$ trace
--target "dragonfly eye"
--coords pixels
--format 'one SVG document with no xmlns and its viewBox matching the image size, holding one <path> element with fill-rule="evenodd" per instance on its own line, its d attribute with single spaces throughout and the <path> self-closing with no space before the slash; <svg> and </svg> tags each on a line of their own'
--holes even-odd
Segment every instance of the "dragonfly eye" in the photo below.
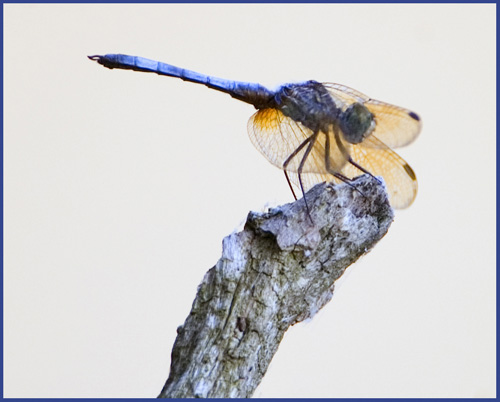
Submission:
<svg viewBox="0 0 500 402">
<path fill-rule="evenodd" d="M 373 129 L 374 125 L 374 116 L 365 106 L 360 103 L 352 103 L 341 115 L 339 124 L 345 138 L 349 143 L 356 144 L 362 142 Z"/>
</svg>

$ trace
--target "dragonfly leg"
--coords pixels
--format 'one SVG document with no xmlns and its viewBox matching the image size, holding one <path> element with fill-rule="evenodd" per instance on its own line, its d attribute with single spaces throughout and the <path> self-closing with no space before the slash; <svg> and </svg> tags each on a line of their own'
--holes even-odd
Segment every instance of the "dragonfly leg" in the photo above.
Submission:
<svg viewBox="0 0 500 402">
<path fill-rule="evenodd" d="M 366 195 L 361 192 L 356 186 L 351 183 L 352 179 L 349 178 L 336 171 L 331 167 L 330 162 L 330 136 L 325 132 L 326 139 L 325 137 L 325 166 L 327 171 L 335 177 L 343 182 L 347 184 L 366 198 Z M 338 133 L 338 131 L 334 126 L 334 129 L 336 144 L 346 159 L 348 161 L 352 160 L 349 155 L 347 151 L 340 140 Z"/>
<path fill-rule="evenodd" d="M 306 145 L 313 139 L 314 135 L 314 134 L 307 138 L 290 154 L 284 162 L 283 165 L 283 169 L 286 170 L 286 168 L 290 162 L 304 147 Z"/>
<path fill-rule="evenodd" d="M 306 207 L 307 213 L 311 222 L 311 223 L 315 224 L 314 223 L 311 216 L 304 189 L 301 176 L 304 165 L 316 141 L 319 131 L 316 131 L 315 133 L 308 138 L 309 145 L 308 145 L 300 162 L 297 172 L 301 189 Z"/>
<path fill-rule="evenodd" d="M 335 133 L 335 138 L 337 145 L 346 158 L 348 163 L 352 164 L 354 166 L 364 173 L 367 174 L 377 181 L 377 182 L 381 183 L 373 174 L 353 160 L 343 145 L 341 141 L 337 130 Z"/>
<path fill-rule="evenodd" d="M 286 179 L 294 197 L 297 201 L 297 197 L 294 191 L 286 169 L 291 160 L 311 141 L 313 136 L 310 136 L 303 141 L 287 158 L 284 162 L 283 164 L 283 168 Z M 301 180 L 300 177 L 300 173 L 299 176 L 299 181 Z"/>
<path fill-rule="evenodd" d="M 295 200 L 297 200 L 297 197 L 295 193 L 292 185 L 287 172 L 288 171 L 284 170 L 285 177 L 289 186 L 290 190 L 291 190 Z"/>
<path fill-rule="evenodd" d="M 369 175 L 370 176 L 374 179 L 381 184 L 381 181 L 371 173 L 353 160 L 352 159 L 350 156 L 348 159 L 348 162 L 360 170 L 364 173 Z"/>
</svg>

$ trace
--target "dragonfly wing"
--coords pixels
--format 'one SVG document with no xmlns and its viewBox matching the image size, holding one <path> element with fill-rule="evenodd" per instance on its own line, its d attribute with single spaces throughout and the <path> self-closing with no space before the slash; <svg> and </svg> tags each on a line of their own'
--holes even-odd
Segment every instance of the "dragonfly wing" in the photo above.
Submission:
<svg viewBox="0 0 500 402">
<path fill-rule="evenodd" d="M 351 158 L 358 164 L 375 176 L 383 176 L 386 185 L 392 207 L 398 209 L 402 209 L 411 205 L 416 196 L 418 188 L 417 180 L 413 169 L 409 166 L 405 160 L 381 141 L 372 135 L 366 139 L 363 143 L 353 146 L 351 150 Z M 358 177 L 362 172 L 352 164 L 346 164 L 341 173 L 350 178 Z"/>
<path fill-rule="evenodd" d="M 314 136 L 312 131 L 300 123 L 286 116 L 280 110 L 269 108 L 257 111 L 250 119 L 248 123 L 248 132 L 253 145 L 274 165 L 289 172 L 297 173 L 306 151 Z M 305 160 L 302 169 L 302 173 L 328 174 L 325 158 L 326 140 L 326 134 L 321 132 L 315 139 L 309 154 Z M 329 152 L 330 166 L 338 172 L 347 161 L 350 144 L 340 139 L 344 152 L 340 148 L 334 137 L 332 128 L 329 137 Z M 288 160 L 286 168 L 283 164 Z"/>
<path fill-rule="evenodd" d="M 355 102 L 364 103 L 370 100 L 370 97 L 358 91 L 344 85 L 333 83 L 322 83 L 332 95 L 336 98 L 340 99 L 345 105 L 349 105 Z M 343 105 L 339 105 L 336 101 L 338 107 Z"/>
<path fill-rule="evenodd" d="M 418 188 L 418 184 L 415 174 L 410 166 L 396 153 L 375 137 L 371 136 L 365 141 L 370 141 L 371 147 L 364 147 L 360 144 L 351 146 L 351 158 L 357 163 L 375 176 L 383 176 L 389 196 L 390 202 L 392 207 L 398 209 L 403 209 L 409 207 L 415 199 Z M 326 174 L 304 174 L 301 179 L 307 192 L 315 184 L 327 181 L 333 181 L 336 183 L 343 183 L 341 180 L 332 175 Z M 348 162 L 342 169 L 341 174 L 352 179 L 364 173 Z M 294 184 L 299 185 L 297 175 L 291 175 L 290 178 Z"/>
<path fill-rule="evenodd" d="M 327 83 L 323 84 L 328 90 L 336 102 L 337 106 L 341 108 L 346 107 L 355 102 L 363 103 L 374 115 L 376 126 L 372 133 L 382 141 L 386 145 L 392 148 L 398 148 L 409 144 L 416 139 L 421 129 L 421 122 L 419 116 L 410 110 L 369 98 L 369 97 L 351 88 L 339 84 Z"/>
<path fill-rule="evenodd" d="M 357 163 L 375 176 L 382 176 L 386 183 L 392 207 L 400 209 L 408 207 L 416 197 L 417 189 L 417 182 L 414 172 L 406 162 L 373 134 L 359 144 L 350 144 L 337 136 L 337 141 L 332 127 L 329 133 L 319 133 L 311 150 L 304 163 L 300 177 L 305 191 L 320 182 L 329 181 L 341 182 L 331 172 L 337 172 L 351 179 L 362 174 L 360 170 L 346 161 L 349 155 Z M 284 115 L 277 109 L 268 108 L 257 111 L 250 119 L 248 125 L 248 130 L 250 138 L 255 147 L 273 164 L 283 170 L 285 161 L 289 160 L 286 169 L 291 181 L 300 191 L 300 184 L 298 170 L 307 148 L 314 133 L 303 125 Z M 328 136 L 330 163 L 331 173 L 326 168 L 326 154 L 327 136 Z"/>
<path fill-rule="evenodd" d="M 365 105 L 375 117 L 375 121 L 376 125 L 373 134 L 391 148 L 396 148 L 408 145 L 416 139 L 421 130 L 422 125 L 419 117 L 415 113 L 403 108 L 375 100 L 370 100 L 365 103 Z M 376 146 L 368 142 L 365 146 Z"/>
</svg>

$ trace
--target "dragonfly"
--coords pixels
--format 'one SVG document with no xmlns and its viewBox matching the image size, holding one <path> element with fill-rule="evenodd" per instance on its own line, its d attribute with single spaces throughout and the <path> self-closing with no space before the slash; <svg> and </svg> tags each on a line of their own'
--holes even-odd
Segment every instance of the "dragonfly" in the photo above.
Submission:
<svg viewBox="0 0 500 402">
<path fill-rule="evenodd" d="M 234 98 L 254 106 L 257 111 L 249 119 L 247 129 L 251 142 L 272 164 L 283 170 L 293 195 L 297 199 L 294 187 L 301 190 L 309 213 L 305 192 L 316 184 L 323 182 L 349 183 L 357 176 L 364 173 L 374 177 L 383 176 L 391 206 L 397 209 L 407 208 L 415 199 L 418 187 L 416 175 L 407 162 L 392 149 L 407 145 L 414 141 L 421 130 L 421 119 L 416 113 L 407 109 L 373 99 L 349 87 L 334 83 L 322 83 L 312 80 L 300 83 L 290 83 L 282 85 L 275 90 L 271 90 L 259 84 L 222 79 L 141 57 L 117 54 L 87 56 L 108 69 L 125 69 L 179 78 L 185 81 L 200 84 L 225 93 Z"/>
</svg>

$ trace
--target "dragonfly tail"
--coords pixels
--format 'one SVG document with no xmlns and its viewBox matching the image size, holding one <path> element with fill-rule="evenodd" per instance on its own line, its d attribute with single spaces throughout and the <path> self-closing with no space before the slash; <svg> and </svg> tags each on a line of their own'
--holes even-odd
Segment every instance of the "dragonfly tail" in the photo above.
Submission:
<svg viewBox="0 0 500 402">
<path fill-rule="evenodd" d="M 226 93 L 235 98 L 244 102 L 252 104 L 258 109 L 272 106 L 274 97 L 274 93 L 259 84 L 235 81 L 214 77 L 181 68 L 168 64 L 141 57 L 118 54 L 107 54 L 103 56 L 99 55 L 88 56 L 88 58 L 110 69 L 126 69 L 143 72 L 149 72 L 161 75 L 179 78 L 185 81 L 201 84 L 213 89 Z"/>
</svg>

